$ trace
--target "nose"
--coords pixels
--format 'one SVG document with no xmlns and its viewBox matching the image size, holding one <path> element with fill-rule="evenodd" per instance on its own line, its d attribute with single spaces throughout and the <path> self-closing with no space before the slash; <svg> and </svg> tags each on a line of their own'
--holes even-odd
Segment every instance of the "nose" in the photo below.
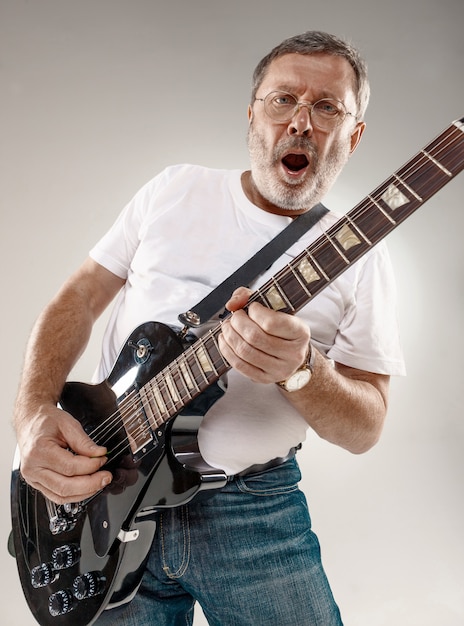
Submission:
<svg viewBox="0 0 464 626">
<path fill-rule="evenodd" d="M 305 103 L 298 103 L 297 108 L 288 126 L 288 133 L 291 135 L 302 135 L 307 136 L 311 134 L 313 129 L 311 122 L 310 105 Z"/>
</svg>

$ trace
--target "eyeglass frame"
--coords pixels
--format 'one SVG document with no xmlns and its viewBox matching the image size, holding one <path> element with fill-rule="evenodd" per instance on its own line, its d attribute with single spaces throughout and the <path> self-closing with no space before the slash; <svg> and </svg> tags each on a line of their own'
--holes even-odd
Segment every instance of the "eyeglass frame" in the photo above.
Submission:
<svg viewBox="0 0 464 626">
<path fill-rule="evenodd" d="M 331 102 L 335 102 L 341 106 L 344 114 L 343 117 L 337 116 L 334 120 L 340 120 L 333 127 L 325 128 L 319 126 L 316 124 L 314 125 L 322 130 L 329 130 L 332 128 L 336 128 L 342 125 L 348 115 L 349 115 L 357 119 L 357 115 L 346 110 L 345 104 L 341 101 L 334 98 L 322 98 L 313 103 L 303 100 L 299 101 L 293 93 L 277 90 L 269 92 L 264 98 L 255 97 L 255 101 L 259 101 L 263 102 L 264 111 L 269 118 L 278 123 L 288 123 L 297 115 L 303 106 L 307 107 L 311 123 L 313 121 L 312 114 L 313 109 L 318 103 L 326 101 Z M 295 100 L 295 105 L 291 116 L 287 119 L 278 120 L 274 118 L 267 112 L 265 102 L 271 94 L 279 94 L 289 96 Z"/>
</svg>

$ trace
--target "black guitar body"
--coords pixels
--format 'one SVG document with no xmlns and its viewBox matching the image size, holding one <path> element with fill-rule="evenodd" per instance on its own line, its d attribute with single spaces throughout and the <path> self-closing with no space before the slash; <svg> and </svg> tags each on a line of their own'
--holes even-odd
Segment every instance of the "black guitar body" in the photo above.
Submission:
<svg viewBox="0 0 464 626">
<path fill-rule="evenodd" d="M 78 419 L 88 434 L 111 451 L 105 469 L 111 469 L 114 479 L 109 486 L 89 500 L 71 505 L 55 505 L 21 478 L 19 463 L 13 468 L 11 497 L 14 549 L 24 594 L 34 616 L 42 626 L 90 626 L 105 608 L 128 602 L 137 591 L 156 528 L 156 516 L 160 509 L 184 504 L 196 496 L 224 486 L 227 479 L 223 473 L 207 465 L 199 454 L 196 437 L 201 416 L 223 392 L 216 382 L 191 402 L 180 414 L 154 428 L 140 403 L 139 390 L 160 371 L 180 355 L 193 339 L 182 339 L 175 330 L 162 324 L 150 322 L 138 327 L 127 340 L 108 379 L 97 385 L 66 383 L 60 401 L 61 407 Z M 128 405 L 133 413 L 129 426 L 123 426 Z M 144 442 L 137 441 L 139 430 L 134 430 L 134 424 L 140 424 Z"/>
</svg>

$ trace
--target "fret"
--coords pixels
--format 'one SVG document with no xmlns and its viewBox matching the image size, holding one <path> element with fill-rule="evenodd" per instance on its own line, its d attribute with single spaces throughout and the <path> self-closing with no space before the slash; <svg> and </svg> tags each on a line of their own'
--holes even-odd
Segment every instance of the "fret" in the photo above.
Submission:
<svg viewBox="0 0 464 626">
<path fill-rule="evenodd" d="M 416 193 L 422 198 L 421 203 L 431 195 L 433 189 L 441 187 L 444 176 L 443 172 L 438 168 L 435 165 L 432 161 L 425 159 L 421 155 L 418 160 L 407 164 L 397 171 L 397 176 L 405 181 L 416 190 Z"/>
<path fill-rule="evenodd" d="M 151 401 L 150 396 L 149 388 L 151 392 L 151 387 L 149 384 L 143 386 L 140 390 L 141 399 L 148 422 L 152 430 L 156 431 L 158 427 L 163 424 L 163 420 L 159 414 L 159 410 L 157 404 Z"/>
<path fill-rule="evenodd" d="M 272 284 L 269 289 L 265 290 L 261 290 L 267 302 L 269 307 L 276 311 L 283 311 L 294 312 L 294 308 L 283 290 L 281 282 L 277 282 L 275 279 L 271 279 Z"/>
<path fill-rule="evenodd" d="M 320 273 L 319 280 L 324 279 L 326 283 L 327 282 L 331 279 L 330 278 L 325 272 L 323 268 L 318 262 L 315 257 L 314 252 L 312 255 L 310 251 L 308 251 L 307 254 L 308 258 L 310 259 L 312 264 L 316 266 Z M 315 243 L 317 244 L 319 240 L 318 239 Z M 312 245 L 311 248 L 313 248 L 314 247 Z M 317 247 L 315 246 L 314 246 L 315 249 Z"/>
<path fill-rule="evenodd" d="M 398 181 L 400 183 L 408 190 L 410 194 L 414 196 L 418 201 L 422 203 L 424 201 L 423 200 L 408 184 L 398 176 L 394 174 L 395 177 Z"/>
<path fill-rule="evenodd" d="M 298 270 L 299 274 L 305 282 L 307 286 L 308 285 L 321 280 L 321 276 L 322 272 L 319 267 L 319 273 L 309 261 L 310 255 L 305 253 L 301 261 L 298 258 L 298 262 L 295 266 L 295 270 Z M 327 276 L 324 277 L 328 280 Z"/>
<path fill-rule="evenodd" d="M 361 249 L 365 251 L 370 248 L 369 242 L 365 237 L 361 240 L 350 226 L 345 222 L 340 225 L 340 222 L 333 226 L 329 231 L 331 237 L 334 241 L 335 245 L 339 247 L 343 250 L 343 256 L 349 265 L 354 259 L 359 257 L 359 253 Z M 345 217 L 345 221 L 350 218 Z M 357 227 L 356 230 L 360 230 Z"/>
<path fill-rule="evenodd" d="M 447 175 L 447 176 L 452 177 L 452 173 L 448 170 L 438 161 L 430 154 L 425 150 L 422 150 L 422 153 L 430 160 Z"/>
<path fill-rule="evenodd" d="M 464 148 L 463 138 L 464 134 L 462 129 L 454 125 L 443 133 L 433 141 L 429 145 L 425 147 L 425 151 L 431 155 L 447 170 L 454 176 L 460 172 L 463 168 Z M 447 175 L 445 182 L 450 179 Z"/>
<path fill-rule="evenodd" d="M 371 195 L 368 195 L 366 199 L 371 201 L 376 208 L 387 218 L 392 225 L 396 226 L 396 222 L 383 208 Z"/>
<path fill-rule="evenodd" d="M 199 389 L 195 381 L 194 382 L 193 374 L 190 369 L 188 365 L 188 361 L 184 354 L 179 358 L 179 371 L 182 376 L 184 382 L 186 387 L 190 392 L 195 390 L 199 391 Z"/>
<path fill-rule="evenodd" d="M 393 176 L 377 189 L 374 197 L 378 196 L 376 201 L 381 203 L 387 213 L 394 214 L 397 226 L 400 223 L 423 203 L 417 200 L 415 196 L 410 196 L 407 188 L 399 181 L 397 177 Z M 391 227 L 382 232 L 382 237 L 393 229 Z M 403 178 L 407 178 L 407 174 L 404 174 Z M 417 178 L 417 170 L 416 172 L 415 181 Z"/>
<path fill-rule="evenodd" d="M 311 298 L 311 294 L 310 290 L 306 287 L 305 283 L 300 277 L 296 269 L 296 266 L 295 268 L 291 265 L 293 264 L 288 264 L 289 269 L 293 274 L 295 278 L 299 284 L 301 288 L 306 294 L 307 298 Z M 308 259 L 304 259 L 305 262 Z"/>
<path fill-rule="evenodd" d="M 156 382 L 151 385 L 152 396 L 160 414 L 160 415 L 164 415 L 168 413 L 167 407 L 163 397 L 160 390 L 159 386 Z"/>
<path fill-rule="evenodd" d="M 225 360 L 220 352 L 218 344 L 214 333 L 210 331 L 210 333 L 202 338 L 203 342 L 205 346 L 208 351 L 209 357 L 213 364 L 215 370 L 219 376 L 223 374 L 229 368 L 229 364 Z"/>
<path fill-rule="evenodd" d="M 286 266 L 280 271 L 276 277 L 281 290 L 285 295 L 286 299 L 289 303 L 288 307 L 283 311 L 292 314 L 306 302 L 308 298 L 308 290 L 302 287 L 302 282 L 298 278 L 292 266 L 292 264 Z"/>
<path fill-rule="evenodd" d="M 168 372 L 164 378 L 164 382 L 166 386 L 169 393 L 169 396 L 174 404 L 180 402 L 180 397 L 171 372 Z"/>
<path fill-rule="evenodd" d="M 163 380 L 159 380 L 158 388 L 164 402 L 166 408 L 166 412 L 171 415 L 176 414 L 176 403 L 179 404 L 179 400 L 176 392 L 174 389 L 174 395 L 171 394 L 171 388 L 173 387 L 172 380 L 170 374 L 169 369 L 164 373 Z"/>
<path fill-rule="evenodd" d="M 195 353 L 199 363 L 202 370 L 205 374 L 207 381 L 209 375 L 213 374 L 217 377 L 217 373 L 208 353 L 202 340 L 200 339 L 198 347 L 194 346 Z"/>
<path fill-rule="evenodd" d="M 409 203 L 409 197 L 403 193 L 400 188 L 401 182 L 399 186 L 392 182 L 388 186 L 382 194 L 380 198 L 388 207 L 391 211 L 395 211 L 401 207 Z M 395 178 L 398 180 L 398 177 Z"/>
<path fill-rule="evenodd" d="M 190 351 L 189 357 L 189 366 L 196 384 L 201 391 L 202 391 L 208 386 L 209 382 L 206 372 L 203 369 L 200 361 L 196 352 L 196 346 L 194 345 Z"/>
<path fill-rule="evenodd" d="M 339 245 L 338 247 L 337 245 L 337 241 L 334 241 L 327 231 L 323 235 L 336 251 L 343 260 L 347 266 L 349 264 L 349 260 L 344 254 L 342 251 L 343 246 Z M 343 233 L 341 238 L 343 239 Z"/>
<path fill-rule="evenodd" d="M 179 402 L 185 403 L 190 401 L 193 398 L 188 388 L 185 383 L 183 376 L 182 377 L 180 366 L 177 358 L 171 365 L 170 371 L 172 384 L 176 391 L 177 397 L 179 398 Z"/>
<path fill-rule="evenodd" d="M 354 221 L 355 220 L 351 219 L 349 215 L 345 216 L 347 220 L 351 225 L 369 246 L 373 245 L 372 244 L 372 243 L 366 235 L 358 226 Z"/>
<path fill-rule="evenodd" d="M 317 240 L 319 244 L 310 257 L 318 266 L 322 271 L 324 276 L 331 280 L 347 267 L 347 259 L 342 257 L 341 253 L 337 249 L 330 239 L 326 238 L 325 241 L 321 240 Z"/>
<path fill-rule="evenodd" d="M 390 232 L 397 225 L 397 221 L 389 215 L 387 205 L 384 209 L 379 201 L 376 201 L 374 197 L 369 196 L 349 213 L 349 217 L 366 236 L 373 245 Z"/>
<path fill-rule="evenodd" d="M 153 437 L 150 430 L 147 426 L 147 420 L 139 397 L 136 404 L 137 408 L 134 412 L 134 402 L 132 399 L 130 414 L 128 418 L 123 418 L 123 422 L 130 448 L 133 454 L 135 454 L 153 440 Z"/>
<path fill-rule="evenodd" d="M 295 313 L 362 256 L 464 168 L 464 118 L 452 125 L 358 204 L 251 296 L 250 302 L 257 301 L 274 310 Z M 187 404 L 231 367 L 220 353 L 217 339 L 222 329 L 220 324 L 191 346 L 172 364 L 157 374 L 155 383 L 149 382 L 140 392 L 140 404 L 133 419 L 127 421 L 128 436 L 133 450 L 144 444 L 151 435 L 147 425 L 154 431 L 171 416 L 177 413 L 176 407 Z"/>
</svg>

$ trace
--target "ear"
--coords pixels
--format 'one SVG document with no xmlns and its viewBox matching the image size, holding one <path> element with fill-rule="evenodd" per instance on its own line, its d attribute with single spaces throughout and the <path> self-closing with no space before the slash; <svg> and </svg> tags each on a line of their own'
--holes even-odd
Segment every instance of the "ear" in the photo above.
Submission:
<svg viewBox="0 0 464 626">
<path fill-rule="evenodd" d="M 351 135 L 351 141 L 350 154 L 352 154 L 358 145 L 360 141 L 366 127 L 366 124 L 363 122 L 359 122 L 361 123 L 357 123 L 355 128 L 352 134 Z"/>
<path fill-rule="evenodd" d="M 253 117 L 253 113 L 251 105 L 249 103 L 248 107 L 247 112 L 249 124 L 251 124 Z"/>
</svg>

